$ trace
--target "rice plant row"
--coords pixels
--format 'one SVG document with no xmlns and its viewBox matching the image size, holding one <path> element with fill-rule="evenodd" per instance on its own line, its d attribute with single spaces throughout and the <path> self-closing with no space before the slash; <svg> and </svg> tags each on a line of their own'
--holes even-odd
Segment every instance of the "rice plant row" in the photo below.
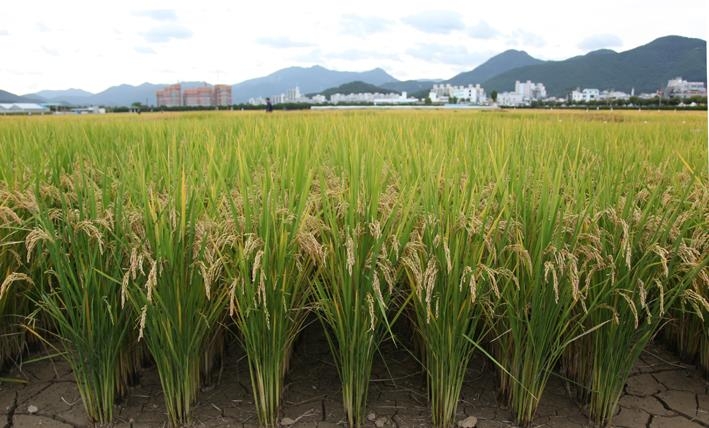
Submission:
<svg viewBox="0 0 709 428">
<path fill-rule="evenodd" d="M 95 118 L 0 118 L 0 364 L 10 365 L 33 339 L 57 350 L 71 365 L 89 420 L 109 424 L 116 398 L 126 392 L 148 353 L 158 371 L 171 426 L 190 421 L 190 410 L 229 330 L 235 330 L 248 359 L 254 400 L 260 425 L 276 426 L 293 345 L 311 313 L 319 318 L 341 378 L 343 406 L 349 426 L 363 426 L 372 363 L 383 340 L 397 340 L 391 325 L 407 320 L 415 334 L 417 358 L 425 371 L 433 427 L 453 425 L 463 379 L 474 352 L 490 358 L 498 369 L 499 399 L 513 411 L 519 425 L 530 426 L 550 375 L 559 373 L 576 386 L 577 397 L 596 425 L 610 424 L 629 373 L 645 346 L 659 332 L 683 353 L 709 370 L 709 189 L 705 171 L 706 115 L 687 113 L 508 112 L 504 113 L 425 112 L 312 113 L 267 116 L 249 113 L 165 114 Z"/>
</svg>

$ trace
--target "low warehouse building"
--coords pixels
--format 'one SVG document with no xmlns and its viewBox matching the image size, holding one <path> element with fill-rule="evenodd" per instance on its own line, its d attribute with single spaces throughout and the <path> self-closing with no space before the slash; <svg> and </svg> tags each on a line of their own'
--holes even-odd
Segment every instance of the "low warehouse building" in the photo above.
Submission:
<svg viewBox="0 0 709 428">
<path fill-rule="evenodd" d="M 13 114 L 43 114 L 50 113 L 49 109 L 39 104 L 33 103 L 0 103 L 0 115 Z"/>
</svg>

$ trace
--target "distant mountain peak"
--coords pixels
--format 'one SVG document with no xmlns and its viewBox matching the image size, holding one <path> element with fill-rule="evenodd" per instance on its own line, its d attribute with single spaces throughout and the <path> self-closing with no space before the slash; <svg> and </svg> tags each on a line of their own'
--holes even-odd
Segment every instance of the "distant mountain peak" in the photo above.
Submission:
<svg viewBox="0 0 709 428">
<path fill-rule="evenodd" d="M 472 70 L 467 72 L 461 73 L 445 82 L 456 85 L 463 85 L 481 83 L 497 75 L 516 68 L 542 63 L 543 61 L 532 57 L 527 52 L 511 49 L 509 49 L 491 58 L 484 63 Z"/>
<path fill-rule="evenodd" d="M 31 102 L 28 98 L 19 96 L 15 94 L 2 90 L 0 90 L 0 103 L 12 103 L 27 102 Z"/>
<path fill-rule="evenodd" d="M 232 96 L 235 103 L 246 102 L 251 98 L 274 96 L 298 86 L 301 93 L 315 93 L 350 82 L 359 80 L 372 85 L 380 85 L 397 80 L 379 67 L 368 71 L 358 72 L 331 70 L 319 65 L 314 65 L 309 67 L 289 67 L 274 72 L 266 76 L 245 81 L 232 86 Z"/>
<path fill-rule="evenodd" d="M 95 94 L 81 89 L 75 88 L 69 88 L 71 89 L 59 90 L 43 90 L 36 93 L 24 95 L 27 97 L 37 97 L 45 100 L 52 101 L 60 99 L 66 97 L 89 97 Z"/>
<path fill-rule="evenodd" d="M 564 96 L 577 87 L 603 89 L 613 89 L 629 93 L 633 87 L 637 93 L 653 92 L 666 84 L 669 79 L 678 76 L 691 81 L 707 81 L 706 56 L 706 41 L 678 36 L 667 36 L 656 39 L 649 43 L 623 52 L 617 52 L 607 49 L 602 49 L 561 61 L 551 61 L 512 69 L 482 82 L 486 90 L 508 91 L 513 89 L 516 80 L 527 80 L 544 83 L 547 93 L 554 96 Z"/>
<path fill-rule="evenodd" d="M 509 49 L 508 49 L 497 55 L 497 57 L 507 56 L 516 55 L 520 55 L 524 56 L 531 57 L 527 52 L 523 50 Z"/>
<path fill-rule="evenodd" d="M 389 89 L 367 83 L 360 80 L 345 83 L 336 87 L 329 88 L 318 92 L 318 93 L 327 97 L 337 93 L 343 94 L 364 93 L 388 93 L 395 92 L 400 93 L 400 91 L 391 90 Z M 316 94 L 310 94 L 311 96 Z"/>
<path fill-rule="evenodd" d="M 691 38 L 683 36 L 677 35 L 668 35 L 657 38 L 648 44 L 652 44 L 666 42 L 678 42 L 691 40 L 698 41 L 703 41 L 703 40 L 695 38 Z"/>
<path fill-rule="evenodd" d="M 619 54 L 615 51 L 610 49 L 600 49 L 589 52 L 585 55 L 587 56 L 600 55 L 614 55 Z"/>
</svg>

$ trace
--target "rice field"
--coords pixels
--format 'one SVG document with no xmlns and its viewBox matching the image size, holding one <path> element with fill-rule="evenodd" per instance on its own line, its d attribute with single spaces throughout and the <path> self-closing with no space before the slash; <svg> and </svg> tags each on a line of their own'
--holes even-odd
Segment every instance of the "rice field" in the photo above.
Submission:
<svg viewBox="0 0 709 428">
<path fill-rule="evenodd" d="M 372 366 L 384 342 L 408 347 L 426 379 L 432 427 L 453 427 L 466 370 L 478 355 L 497 368 L 499 405 L 509 406 L 520 426 L 531 426 L 550 376 L 561 376 L 574 386 L 576 398 L 594 425 L 610 425 L 626 380 L 646 345 L 657 337 L 709 373 L 709 199 L 706 113 L 652 112 L 391 112 L 298 112 L 278 114 L 223 112 L 129 116 L 0 118 L 0 366 L 10 367 L 19 356 L 40 345 L 63 357 L 73 372 L 89 422 L 111 423 L 114 405 L 149 361 L 158 372 L 170 426 L 190 423 L 190 408 L 223 354 L 225 343 L 235 337 L 247 356 L 253 397 L 260 426 L 276 427 L 294 346 L 308 322 L 320 323 L 337 367 L 348 426 L 364 426 Z M 411 337 L 398 337 L 402 325 Z"/>
</svg>

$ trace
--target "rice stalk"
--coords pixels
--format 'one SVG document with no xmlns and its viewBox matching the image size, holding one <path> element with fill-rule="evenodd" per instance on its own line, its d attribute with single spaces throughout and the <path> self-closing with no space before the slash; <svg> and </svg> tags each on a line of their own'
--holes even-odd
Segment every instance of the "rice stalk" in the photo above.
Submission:
<svg viewBox="0 0 709 428">
<path fill-rule="evenodd" d="M 320 204 L 322 227 L 317 238 L 324 254 L 313 283 L 316 312 L 324 327 L 326 335 L 342 384 L 343 405 L 349 426 L 357 427 L 363 424 L 370 374 L 375 351 L 390 327 L 389 313 L 397 277 L 396 270 L 400 244 L 406 240 L 410 229 L 407 197 L 392 193 L 387 195 L 383 192 L 386 188 L 381 161 L 352 150 L 343 155 L 344 177 L 321 175 L 320 180 L 321 195 Z"/>
<path fill-rule="evenodd" d="M 29 300 L 26 295 L 34 283 L 24 262 L 24 241 L 31 216 L 19 206 L 16 195 L 0 186 L 0 280 L 0 334 L 0 372 L 8 364 L 19 356 L 24 348 L 26 343 L 25 332 L 22 326 L 23 318 L 30 313 Z"/>
<path fill-rule="evenodd" d="M 253 395 L 260 425 L 271 427 L 277 426 L 285 379 L 293 346 L 308 313 L 313 259 L 306 254 L 301 243 L 304 234 L 308 233 L 304 228 L 310 215 L 308 202 L 311 178 L 303 163 L 293 159 L 291 163 L 285 163 L 275 170 L 288 171 L 288 180 L 280 180 L 273 174 L 264 175 L 254 186 L 250 177 L 242 176 L 240 188 L 245 196 L 235 195 L 224 204 L 230 208 L 226 214 L 234 230 L 228 233 L 229 243 L 224 251 L 225 261 L 225 279 L 229 289 L 229 314 L 235 322 L 248 359 Z"/>
<path fill-rule="evenodd" d="M 475 349 L 481 345 L 490 329 L 488 321 L 492 318 L 490 302 L 497 298 L 492 283 L 497 280 L 494 271 L 496 254 L 492 242 L 498 239 L 498 219 L 494 204 L 484 198 L 495 193 L 491 188 L 481 192 L 473 181 L 458 182 L 450 177 L 423 187 L 420 195 L 421 205 L 425 212 L 406 247 L 401 263 L 405 268 L 411 290 L 412 322 L 422 342 L 422 361 L 426 371 L 433 427 L 446 427 L 454 424 L 461 389 L 469 363 Z"/>
<path fill-rule="evenodd" d="M 549 378 L 567 346 L 580 336 L 580 328 L 585 312 L 577 310 L 584 302 L 585 298 L 581 292 L 578 260 L 574 254 L 575 241 L 564 239 L 562 225 L 566 219 L 573 218 L 573 230 L 583 219 L 583 215 L 575 218 L 566 215 L 567 206 L 563 199 L 562 172 L 566 167 L 574 171 L 581 162 L 569 152 L 558 155 L 569 163 L 563 162 L 547 167 L 544 162 L 535 166 L 541 175 L 536 177 L 530 170 L 511 182 L 507 195 L 509 210 L 500 224 L 504 238 L 496 242 L 498 260 L 496 267 L 500 292 L 499 300 L 495 302 L 494 318 L 495 339 L 493 343 L 497 364 L 505 369 L 500 371 L 500 399 L 512 408 L 518 424 L 528 427 L 531 423 Z M 513 162 L 520 162 L 512 157 Z"/>
<path fill-rule="evenodd" d="M 36 303 L 39 309 L 50 321 L 50 329 L 44 330 L 29 328 L 31 332 L 59 351 L 71 368 L 88 417 L 93 422 L 104 424 L 112 422 L 115 394 L 120 389 L 117 368 L 118 359 L 125 347 L 132 312 L 120 306 L 120 288 L 124 254 L 126 246 L 120 222 L 115 222 L 122 217 L 121 200 L 108 206 L 108 199 L 96 192 L 93 182 L 80 172 L 73 177 L 75 197 L 63 198 L 61 217 L 51 217 L 51 210 L 39 209 L 37 227 L 26 236 L 27 255 L 38 260 L 51 277 L 51 287 L 40 287 Z M 49 256 L 45 260 L 41 256 L 43 251 Z M 72 200 L 80 201 L 76 206 Z"/>
<path fill-rule="evenodd" d="M 188 187 L 184 173 L 177 180 L 174 193 L 167 195 L 149 194 L 145 200 L 142 217 L 143 236 L 135 235 L 133 244 L 140 261 L 125 273 L 126 285 L 128 297 L 138 316 L 138 340 L 144 340 L 158 370 L 170 424 L 176 426 L 189 422 L 191 405 L 196 398 L 201 383 L 200 370 L 202 352 L 223 316 L 228 293 L 207 273 L 216 271 L 221 261 L 219 257 L 208 257 L 215 252 L 213 245 L 215 238 L 208 227 L 202 228 L 201 214 L 195 190 Z M 207 270 L 201 269 L 206 264 Z"/>
</svg>

